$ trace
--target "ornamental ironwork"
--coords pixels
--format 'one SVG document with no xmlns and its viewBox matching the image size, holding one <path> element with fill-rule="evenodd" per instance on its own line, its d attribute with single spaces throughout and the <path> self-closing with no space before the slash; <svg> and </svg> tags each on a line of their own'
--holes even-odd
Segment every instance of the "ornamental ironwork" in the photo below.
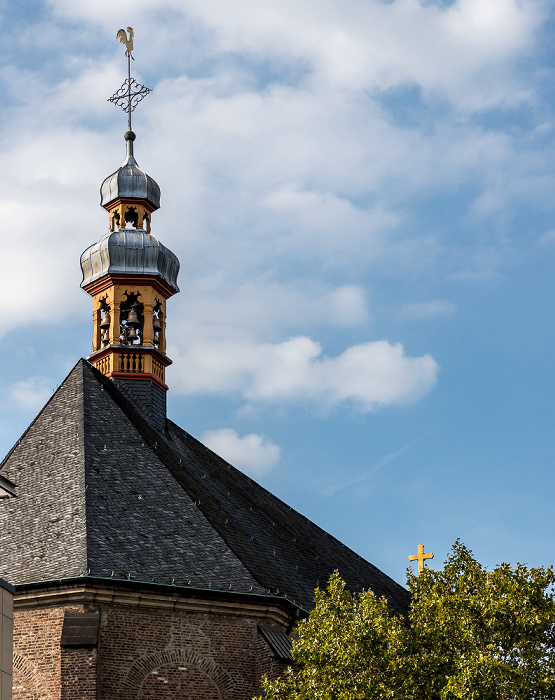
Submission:
<svg viewBox="0 0 555 700">
<path fill-rule="evenodd" d="M 132 27 L 127 27 L 128 37 L 124 29 L 120 29 L 117 33 L 117 40 L 126 46 L 125 56 L 127 57 L 128 69 L 128 76 L 121 86 L 108 100 L 111 103 L 122 108 L 124 112 L 128 114 L 128 129 L 132 132 L 131 121 L 131 115 L 140 101 L 149 94 L 152 90 L 141 84 L 131 77 L 130 68 L 130 61 L 135 60 L 132 54 L 134 33 Z"/>
</svg>

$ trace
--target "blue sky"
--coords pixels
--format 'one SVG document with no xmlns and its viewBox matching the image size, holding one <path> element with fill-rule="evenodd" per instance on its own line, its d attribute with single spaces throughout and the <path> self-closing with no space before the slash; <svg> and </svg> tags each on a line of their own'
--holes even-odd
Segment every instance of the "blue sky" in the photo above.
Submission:
<svg viewBox="0 0 555 700">
<path fill-rule="evenodd" d="M 115 33 L 130 24 L 135 29 L 134 76 L 154 90 L 135 112 L 136 160 L 162 187 L 162 209 L 153 216 L 152 232 L 181 258 L 180 292 L 168 305 L 169 417 L 402 583 L 409 554 L 422 542 L 440 563 L 458 536 L 488 566 L 504 561 L 549 565 L 555 560 L 554 464 L 555 256 L 555 64 L 553 7 L 535 0 L 379 1 L 373 0 L 250 2 L 246 0 L 97 0 L 0 2 L 0 133 L 3 313 L 0 336 L 0 449 L 5 454 L 79 357 L 90 353 L 92 303 L 80 289 L 79 254 L 107 231 L 108 216 L 99 206 L 99 185 L 124 160 L 125 115 L 106 100 L 126 78 L 126 63 Z"/>
</svg>

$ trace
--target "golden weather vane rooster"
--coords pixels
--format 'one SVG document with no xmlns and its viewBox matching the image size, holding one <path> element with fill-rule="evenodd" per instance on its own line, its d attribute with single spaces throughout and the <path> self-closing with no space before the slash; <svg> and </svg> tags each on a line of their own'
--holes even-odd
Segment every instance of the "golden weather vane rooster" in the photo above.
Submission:
<svg viewBox="0 0 555 700">
<path fill-rule="evenodd" d="M 151 90 L 140 84 L 131 76 L 130 63 L 131 59 L 135 60 L 132 55 L 133 47 L 133 39 L 134 33 L 132 27 L 127 27 L 128 37 L 124 29 L 118 30 L 116 37 L 126 48 L 125 56 L 127 57 L 128 76 L 118 91 L 108 99 L 109 101 L 116 105 L 121 107 L 128 115 L 128 130 L 132 132 L 132 122 L 131 115 L 137 105 Z"/>
<path fill-rule="evenodd" d="M 126 27 L 129 34 L 127 38 L 126 31 L 123 29 L 118 30 L 117 34 L 117 38 L 126 48 L 125 55 L 129 57 L 133 60 L 135 60 L 132 55 L 133 47 L 133 39 L 134 33 L 132 27 Z"/>
</svg>

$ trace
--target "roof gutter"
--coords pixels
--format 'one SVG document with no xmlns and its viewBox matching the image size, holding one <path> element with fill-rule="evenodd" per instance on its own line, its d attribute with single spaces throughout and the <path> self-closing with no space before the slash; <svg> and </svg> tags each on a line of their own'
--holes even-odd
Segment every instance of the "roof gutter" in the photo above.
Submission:
<svg viewBox="0 0 555 700">
<path fill-rule="evenodd" d="M 134 590 L 148 590 L 173 594 L 184 594 L 193 597 L 212 599 L 223 597 L 261 603 L 263 601 L 277 603 L 289 609 L 294 620 L 306 616 L 310 613 L 300 604 L 284 595 L 264 594 L 207 588 L 199 588 L 174 584 L 166 584 L 149 581 L 144 581 L 129 579 L 119 579 L 108 577 L 100 577 L 88 575 L 51 579 L 43 579 L 39 581 L 19 583 L 14 584 L 16 593 L 24 593 L 51 587 L 55 585 L 78 585 L 99 583 L 120 588 L 130 588 Z"/>
</svg>

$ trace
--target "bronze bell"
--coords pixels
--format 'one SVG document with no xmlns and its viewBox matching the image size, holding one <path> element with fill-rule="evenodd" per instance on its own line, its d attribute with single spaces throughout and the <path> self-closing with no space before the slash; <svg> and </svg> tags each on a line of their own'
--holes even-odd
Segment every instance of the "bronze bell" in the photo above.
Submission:
<svg viewBox="0 0 555 700">
<path fill-rule="evenodd" d="M 139 319 L 137 314 L 136 307 L 133 306 L 129 311 L 127 317 L 127 324 L 130 326 L 135 327 L 139 327 L 140 325 Z"/>
<path fill-rule="evenodd" d="M 105 311 L 103 314 L 100 326 L 101 329 L 106 330 L 104 329 L 109 329 L 111 322 L 111 317 L 109 311 Z"/>
<path fill-rule="evenodd" d="M 134 341 L 138 339 L 137 331 L 135 327 L 131 327 L 128 334 L 127 335 L 127 340 L 129 343 L 133 343 Z"/>
<path fill-rule="evenodd" d="M 153 342 L 155 345 L 159 345 L 160 341 L 160 337 L 158 332 L 156 332 L 154 336 Z"/>
<path fill-rule="evenodd" d="M 153 317 L 153 329 L 155 333 L 159 333 L 162 329 L 162 328 L 159 317 L 155 315 Z"/>
<path fill-rule="evenodd" d="M 109 343 L 109 334 L 110 333 L 106 332 L 102 334 L 101 339 L 102 344 L 104 344 L 104 345 Z"/>
</svg>

